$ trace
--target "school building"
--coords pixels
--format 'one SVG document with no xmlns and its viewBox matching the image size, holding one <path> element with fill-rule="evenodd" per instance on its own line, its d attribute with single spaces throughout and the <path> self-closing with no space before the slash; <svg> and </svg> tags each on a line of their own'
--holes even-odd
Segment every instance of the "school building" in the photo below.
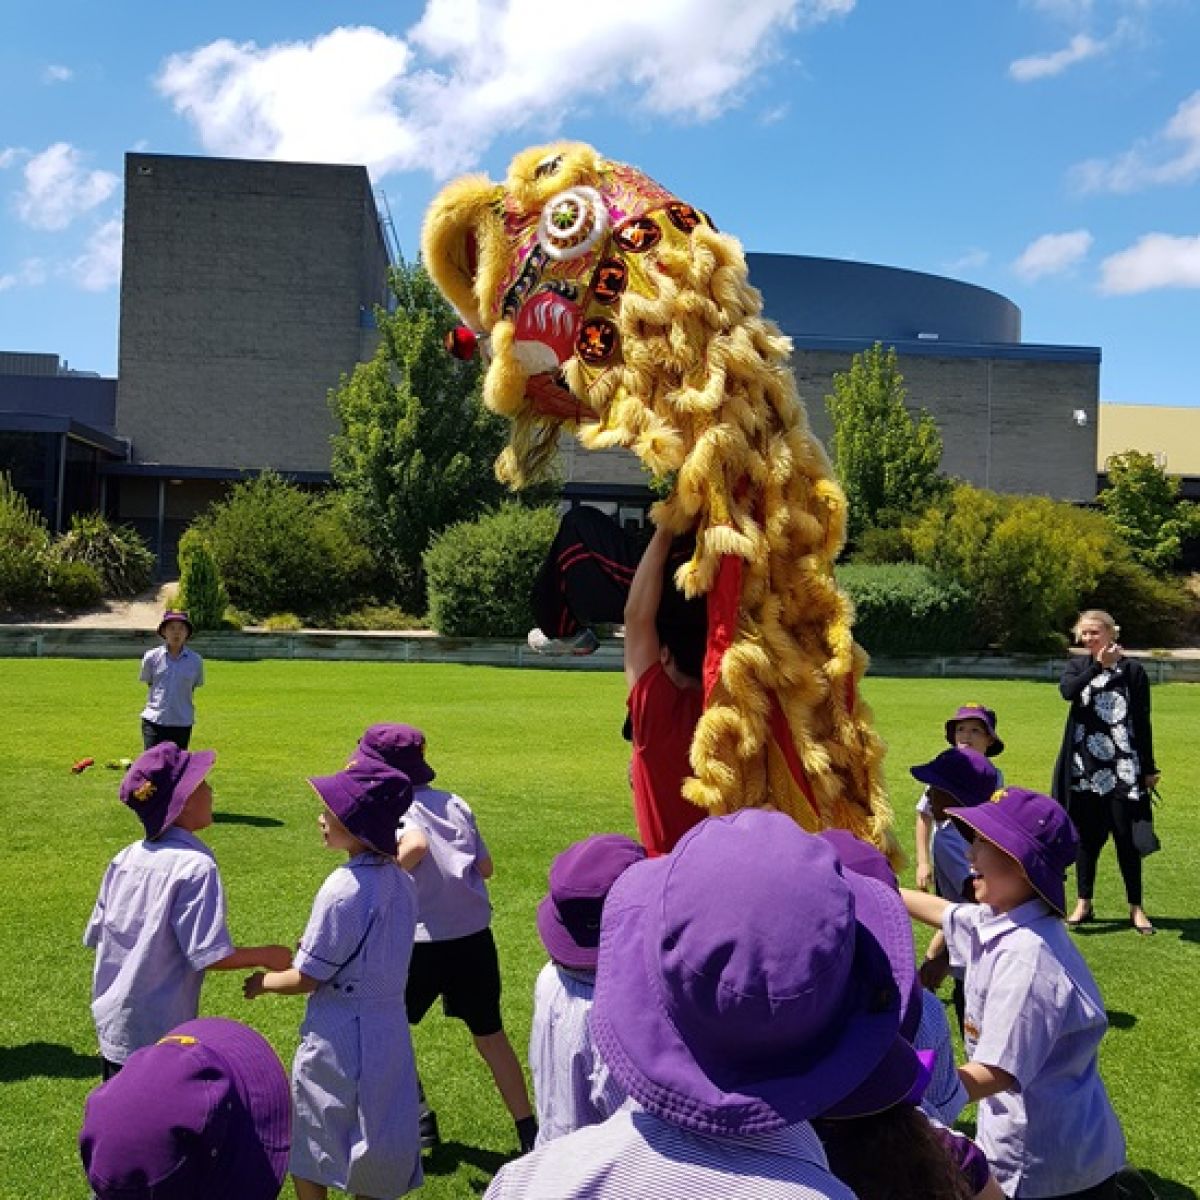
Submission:
<svg viewBox="0 0 1200 1200">
<path fill-rule="evenodd" d="M 330 481 L 331 389 L 374 351 L 376 305 L 388 304 L 387 269 L 394 256 L 388 211 L 376 201 L 365 168 L 129 153 L 125 165 L 124 227 L 117 380 L 71 371 L 52 354 L 0 353 L 0 464 L 56 528 L 65 528 L 71 512 L 97 508 L 142 530 L 169 570 L 178 536 L 192 518 L 238 479 L 268 468 L 315 487 Z M 814 257 L 751 253 L 751 281 L 763 292 L 766 311 L 792 339 L 798 385 L 816 435 L 829 435 L 824 397 L 855 354 L 879 341 L 896 348 L 912 409 L 928 408 L 943 431 L 945 471 L 982 486 L 1088 502 L 1097 491 L 1098 441 L 1108 420 L 1099 402 L 1100 349 L 1024 342 L 1018 307 L 1001 295 L 958 280 L 890 267 Z M 564 437 L 561 465 L 567 501 L 589 501 L 638 521 L 649 499 L 644 472 L 628 452 L 586 452 Z"/>
</svg>

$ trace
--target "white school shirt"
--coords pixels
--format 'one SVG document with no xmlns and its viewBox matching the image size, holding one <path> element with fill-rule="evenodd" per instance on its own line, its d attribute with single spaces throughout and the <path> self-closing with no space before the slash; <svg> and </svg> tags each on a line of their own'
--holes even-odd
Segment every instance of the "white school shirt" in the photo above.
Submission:
<svg viewBox="0 0 1200 1200">
<path fill-rule="evenodd" d="M 604 1123 L 579 1130 L 506 1164 L 490 1183 L 483 1200 L 630 1200 L 635 1197 L 685 1198 L 689 1200 L 855 1200 L 853 1192 L 830 1173 L 825 1152 L 812 1126 L 805 1121 L 763 1134 L 718 1137 L 696 1133 L 662 1121 L 630 1101 Z"/>
<path fill-rule="evenodd" d="M 1007 1196 L 1049 1197 L 1087 1190 L 1114 1175 L 1125 1163 L 1124 1135 L 1098 1072 L 1097 1051 L 1108 1022 L 1094 978 L 1062 922 L 1039 897 L 1002 914 L 985 905 L 954 905 L 944 914 L 943 928 L 952 958 L 966 964 L 964 1039 L 968 1059 L 1005 1070 L 1015 1078 L 1014 1087 L 979 1102 L 977 1139 Z"/>
<path fill-rule="evenodd" d="M 486 929 L 491 922 L 491 906 L 485 882 L 476 864 L 490 855 L 477 827 L 473 812 L 461 797 L 443 790 L 422 786 L 414 789 L 413 801 L 404 820 L 421 829 L 428 838 L 429 850 L 411 872 L 417 893 L 417 922 L 415 938 L 417 942 L 443 941 L 465 937 Z"/>
<path fill-rule="evenodd" d="M 142 718 L 159 725 L 181 727 L 195 725 L 195 716 L 192 695 L 193 691 L 204 684 L 203 660 L 198 654 L 185 646 L 178 657 L 172 657 L 164 644 L 149 651 L 143 656 L 139 680 L 149 685 L 147 703 L 141 714 Z"/>
<path fill-rule="evenodd" d="M 627 1096 L 596 1051 L 590 1032 L 589 1018 L 594 997 L 594 975 L 570 970 L 552 961 L 545 964 L 536 981 L 528 1063 L 534 1090 L 539 1129 L 536 1144 L 541 1146 L 585 1126 L 601 1123 L 620 1108 Z"/>
<path fill-rule="evenodd" d="M 212 851 L 192 833 L 171 825 L 157 839 L 138 842 L 119 852 L 107 869 L 83 939 L 86 946 L 96 949 L 92 1007 L 102 1057 L 121 1064 L 134 1050 L 155 1043 L 177 1025 L 197 1017 L 204 969 L 235 951 L 226 925 L 224 892 Z"/>
<path fill-rule="evenodd" d="M 915 1049 L 930 1051 L 935 1054 L 932 1075 L 920 1102 L 921 1110 L 945 1126 L 952 1126 L 968 1101 L 966 1091 L 958 1075 L 951 1032 L 943 1004 L 935 993 L 921 988 L 922 1011 L 918 1027 L 912 1043 Z"/>
</svg>

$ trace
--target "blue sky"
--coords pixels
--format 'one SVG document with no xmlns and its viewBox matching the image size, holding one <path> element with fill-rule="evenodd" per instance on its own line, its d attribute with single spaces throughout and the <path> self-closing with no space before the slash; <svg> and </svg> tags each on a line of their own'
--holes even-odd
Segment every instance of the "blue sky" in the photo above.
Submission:
<svg viewBox="0 0 1200 1200">
<path fill-rule="evenodd" d="M 415 254 L 423 210 L 443 179 L 469 169 L 500 177 L 514 150 L 561 135 L 590 141 L 609 156 L 637 164 L 755 250 L 843 257 L 954 276 L 1002 292 L 1022 308 L 1025 341 L 1101 346 L 1102 400 L 1200 406 L 1192 348 L 1200 318 L 1200 0 L 615 0 L 593 7 L 534 0 L 342 0 L 337 5 L 215 0 L 193 5 L 61 0 L 51 7 L 8 4 L 0 50 L 0 349 L 59 353 L 75 369 L 116 374 L 123 154 L 130 151 L 365 163 L 387 198 L 404 253 Z"/>
</svg>

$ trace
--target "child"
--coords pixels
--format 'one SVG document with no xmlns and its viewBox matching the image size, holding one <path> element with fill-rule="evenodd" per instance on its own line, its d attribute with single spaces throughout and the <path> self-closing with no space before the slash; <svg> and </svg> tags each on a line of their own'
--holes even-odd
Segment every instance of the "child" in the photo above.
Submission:
<svg viewBox="0 0 1200 1200">
<path fill-rule="evenodd" d="M 940 754 L 931 762 L 910 768 L 911 776 L 927 785 L 922 801 L 928 803 L 935 830 L 933 841 L 934 872 L 937 894 L 944 899 L 969 902 L 973 899 L 966 841 L 945 815 L 950 806 L 973 806 L 986 802 L 1000 785 L 1000 773 L 978 750 L 965 746 L 957 746 Z M 953 1002 L 961 1031 L 963 1016 L 963 982 L 961 966 L 952 967 L 940 932 L 931 939 L 921 971 L 922 985 L 935 992 L 949 972 L 954 976 Z"/>
<path fill-rule="evenodd" d="M 719 1197 L 723 1200 L 849 1200 L 853 1193 L 830 1173 L 810 1120 L 850 1094 L 890 1057 L 894 1066 L 915 1074 L 914 1053 L 898 1035 L 902 998 L 890 962 L 907 951 L 910 985 L 915 972 L 909 931 L 898 894 L 875 880 L 842 871 L 832 847 L 782 814 L 751 809 L 704 821 L 685 834 L 671 855 L 635 863 L 619 876 L 604 905 L 591 1027 L 597 1050 L 632 1100 L 606 1121 L 559 1138 L 501 1169 L 485 1194 L 494 1200 L 626 1200 L 630 1197 Z"/>
<path fill-rule="evenodd" d="M 1065 913 L 1064 875 L 1078 853 L 1078 836 L 1063 809 L 1049 796 L 1009 787 L 985 805 L 948 809 L 948 815 L 969 839 L 977 904 L 958 904 L 911 889 L 901 890 L 912 917 L 943 929 L 953 958 L 967 965 L 965 1044 L 968 1060 L 958 1071 L 971 1100 L 978 1100 L 978 1139 L 1006 1196 L 1105 1200 L 1116 1195 L 1115 1177 L 1125 1162 L 1123 1134 L 1098 1072 L 1097 1051 L 1108 1022 L 1097 986 L 1061 920 Z"/>
<path fill-rule="evenodd" d="M 959 707 L 954 716 L 945 722 L 945 738 L 951 747 L 966 747 L 991 758 L 1003 752 L 1004 744 L 996 733 L 997 718 L 995 712 L 974 701 Z M 935 820 L 926 790 L 918 801 L 915 834 L 917 887 L 926 890 L 934 883 L 935 873 L 931 863 L 931 841 L 935 832 Z M 1003 785 L 1003 778 L 1000 774 L 998 787 Z"/>
<path fill-rule="evenodd" d="M 188 613 L 168 609 L 157 628 L 164 645 L 148 651 L 142 658 L 140 681 L 149 686 L 147 703 L 141 714 L 144 750 L 166 741 L 175 742 L 182 750 L 188 748 L 195 718 L 192 696 L 194 689 L 204 684 L 203 659 L 184 644 L 194 632 Z"/>
<path fill-rule="evenodd" d="M 413 881 L 397 867 L 393 857 L 397 827 L 411 801 L 412 787 L 402 774 L 365 760 L 352 763 L 340 774 L 308 780 L 325 805 L 317 820 L 326 846 L 347 854 L 348 862 L 331 873 L 320 889 L 293 963 L 288 969 L 250 975 L 243 986 L 247 1000 L 265 993 L 309 996 L 292 1075 L 294 1114 L 290 1168 L 299 1200 L 324 1200 L 331 1186 L 364 1198 L 389 1200 L 421 1185 L 416 1069 L 403 1000 L 417 914 Z"/>
<path fill-rule="evenodd" d="M 153 1196 L 155 1200 L 195 1200 L 196 1196 L 235 1197 L 241 1200 L 274 1200 L 280 1193 L 288 1159 L 290 1114 L 287 1077 L 274 1050 L 260 1034 L 236 1022 L 218 1017 L 183 1022 L 158 1042 L 134 1052 L 121 1074 L 92 1092 L 87 1101 L 78 1144 L 94 1200 L 124 1200 Z"/>
<path fill-rule="evenodd" d="M 204 971 L 286 966 L 291 952 L 281 945 L 234 948 L 226 926 L 224 893 L 213 854 L 195 834 L 212 824 L 213 793 L 205 777 L 216 759 L 213 751 L 188 752 L 166 741 L 141 755 L 124 776 L 119 793 L 121 801 L 134 810 L 144 827 L 146 838 L 123 849 L 108 866 L 83 941 L 96 951 L 92 1005 L 106 1080 L 112 1076 L 135 1050 L 153 1044 L 176 1025 L 197 1017 Z"/>
<path fill-rule="evenodd" d="M 625 869 L 646 857 L 645 850 L 633 840 L 618 834 L 596 835 L 574 844 L 555 858 L 549 873 L 549 892 L 538 907 L 537 924 L 541 940 L 552 960 L 543 966 L 536 983 L 529 1056 L 539 1125 L 538 1146 L 585 1126 L 602 1122 L 618 1109 L 626 1097 L 594 1050 L 588 1024 L 593 997 L 603 903 L 611 887 Z"/>
<path fill-rule="evenodd" d="M 538 1129 L 521 1066 L 504 1030 L 500 1010 L 501 981 L 497 951 L 490 926 L 491 908 L 486 882 L 495 868 L 468 804 L 458 795 L 429 787 L 436 774 L 425 760 L 425 735 L 418 729 L 401 723 L 370 726 L 359 743 L 357 754 L 400 770 L 413 782 L 414 794 L 407 827 L 397 845 L 397 862 L 412 874 L 417 890 L 418 920 L 405 1002 L 410 1022 L 417 1025 L 440 995 L 445 1014 L 465 1022 L 513 1119 L 522 1153 L 533 1148 Z M 426 1108 L 422 1114 L 422 1141 L 427 1147 L 439 1141 L 436 1113 Z"/>
</svg>

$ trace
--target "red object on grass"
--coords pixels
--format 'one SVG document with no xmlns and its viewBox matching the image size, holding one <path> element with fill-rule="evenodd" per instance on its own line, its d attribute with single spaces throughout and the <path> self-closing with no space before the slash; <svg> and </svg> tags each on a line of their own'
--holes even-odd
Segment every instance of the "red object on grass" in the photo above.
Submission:
<svg viewBox="0 0 1200 1200">
<path fill-rule="evenodd" d="M 76 761 L 71 768 L 72 773 L 79 774 L 94 765 L 95 761 L 93 757 L 85 757 Z"/>
</svg>

